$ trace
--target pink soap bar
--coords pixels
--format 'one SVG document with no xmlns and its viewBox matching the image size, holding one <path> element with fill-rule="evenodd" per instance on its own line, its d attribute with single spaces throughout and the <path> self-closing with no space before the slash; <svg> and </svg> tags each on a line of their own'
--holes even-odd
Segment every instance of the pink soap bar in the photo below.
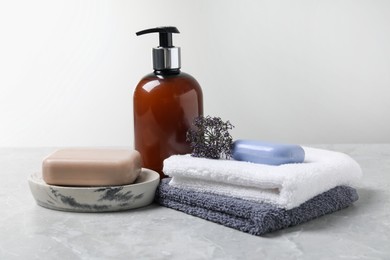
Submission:
<svg viewBox="0 0 390 260">
<path fill-rule="evenodd" d="M 141 171 L 141 156 L 139 152 L 134 150 L 110 149 L 61 149 L 48 156 L 43 160 L 42 169 L 42 175 L 43 179 L 47 184 L 54 185 L 77 186 L 105 186 L 124 185 L 133 183 Z"/>
</svg>

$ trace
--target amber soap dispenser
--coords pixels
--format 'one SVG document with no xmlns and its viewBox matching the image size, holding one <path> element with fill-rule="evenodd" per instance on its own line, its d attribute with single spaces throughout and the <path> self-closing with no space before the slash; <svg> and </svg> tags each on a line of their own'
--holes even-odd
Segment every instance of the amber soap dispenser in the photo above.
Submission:
<svg viewBox="0 0 390 260">
<path fill-rule="evenodd" d="M 154 72 L 148 74 L 141 79 L 135 89 L 133 98 L 135 149 L 141 153 L 143 163 L 143 167 L 157 171 L 161 178 L 167 177 L 162 172 L 164 158 L 165 159 L 174 154 L 184 154 L 191 153 L 190 143 L 186 141 L 186 134 L 192 123 L 195 118 L 203 114 L 203 97 L 201 88 L 197 81 L 190 75 L 181 71 L 180 48 L 173 46 L 172 37 L 172 33 L 180 33 L 176 27 L 158 27 L 137 32 L 136 36 L 152 33 L 159 33 L 159 46 L 152 49 Z"/>
</svg>

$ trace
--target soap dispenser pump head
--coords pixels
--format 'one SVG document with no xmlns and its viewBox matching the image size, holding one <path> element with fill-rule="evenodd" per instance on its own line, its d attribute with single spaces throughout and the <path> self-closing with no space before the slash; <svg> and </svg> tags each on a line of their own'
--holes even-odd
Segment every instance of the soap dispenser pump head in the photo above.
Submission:
<svg viewBox="0 0 390 260">
<path fill-rule="evenodd" d="M 169 26 L 165 27 L 160 27 L 152 28 L 140 31 L 135 34 L 138 36 L 145 34 L 154 33 L 159 33 L 159 46 L 153 49 L 152 54 L 153 52 L 153 66 L 154 70 L 158 71 L 169 70 L 176 70 L 180 69 L 181 65 L 180 56 L 180 48 L 173 46 L 172 33 L 180 33 L 176 27 Z"/>
</svg>

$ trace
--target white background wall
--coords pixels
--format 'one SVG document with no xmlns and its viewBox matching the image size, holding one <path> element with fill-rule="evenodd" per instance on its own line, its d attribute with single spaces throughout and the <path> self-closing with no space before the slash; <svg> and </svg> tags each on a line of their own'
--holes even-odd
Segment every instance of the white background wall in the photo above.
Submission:
<svg viewBox="0 0 390 260">
<path fill-rule="evenodd" d="M 390 143 L 390 1 L 337 1 L 324 0 L 290 1 L 225 0 L 201 1 L 177 0 L 152 1 L 34 0 L 0 0 L 0 146 L 133 146 L 132 92 L 139 79 L 145 74 L 151 72 L 151 48 L 157 45 L 157 34 L 137 38 L 134 33 L 139 30 L 162 25 L 176 25 L 182 33 L 173 39 L 175 44 L 182 47 L 182 69 L 197 78 L 203 89 L 204 95 L 205 114 L 229 119 L 236 127 L 233 133 L 234 139 L 245 138 L 295 143 Z"/>
</svg>

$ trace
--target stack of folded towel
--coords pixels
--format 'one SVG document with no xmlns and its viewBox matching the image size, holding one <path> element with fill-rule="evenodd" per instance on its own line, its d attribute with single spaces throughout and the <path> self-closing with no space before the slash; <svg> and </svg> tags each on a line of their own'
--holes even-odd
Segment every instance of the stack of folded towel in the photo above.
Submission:
<svg viewBox="0 0 390 260">
<path fill-rule="evenodd" d="M 162 180 L 156 194 L 156 201 L 162 205 L 233 228 L 256 235 L 261 235 L 266 233 L 302 223 L 349 206 L 358 199 L 357 191 L 351 187 L 362 175 L 359 165 L 350 157 L 342 153 L 305 147 L 305 162 L 300 164 L 286 164 L 278 166 L 264 165 L 232 160 L 217 160 L 191 157 L 190 155 L 174 155 L 164 161 L 164 173 L 172 178 Z"/>
</svg>

